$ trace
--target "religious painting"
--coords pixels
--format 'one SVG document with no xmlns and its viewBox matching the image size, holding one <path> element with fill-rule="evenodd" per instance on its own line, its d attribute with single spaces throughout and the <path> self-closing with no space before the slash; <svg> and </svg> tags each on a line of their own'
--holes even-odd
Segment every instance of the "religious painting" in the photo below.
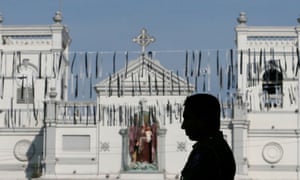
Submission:
<svg viewBox="0 0 300 180">
<path fill-rule="evenodd" d="M 158 169 L 157 164 L 157 130 L 159 125 L 151 109 L 148 111 L 142 111 L 135 113 L 132 119 L 132 123 L 129 127 L 129 153 L 130 159 L 128 167 L 128 170 L 147 171 L 154 171 Z"/>
</svg>

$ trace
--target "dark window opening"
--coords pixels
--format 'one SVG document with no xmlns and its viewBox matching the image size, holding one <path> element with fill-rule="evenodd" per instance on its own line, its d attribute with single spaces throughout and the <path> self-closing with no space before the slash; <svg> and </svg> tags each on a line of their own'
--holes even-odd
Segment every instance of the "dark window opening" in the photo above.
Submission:
<svg viewBox="0 0 300 180">
<path fill-rule="evenodd" d="M 264 106 L 268 108 L 270 108 L 274 107 L 274 108 L 278 107 L 282 107 L 283 103 L 283 95 L 282 90 L 283 92 L 282 86 L 283 76 L 281 72 L 276 69 L 275 68 L 273 64 L 273 67 L 271 62 L 270 64 L 270 69 L 266 71 L 263 75 L 263 85 L 262 85 L 264 97 Z"/>
</svg>

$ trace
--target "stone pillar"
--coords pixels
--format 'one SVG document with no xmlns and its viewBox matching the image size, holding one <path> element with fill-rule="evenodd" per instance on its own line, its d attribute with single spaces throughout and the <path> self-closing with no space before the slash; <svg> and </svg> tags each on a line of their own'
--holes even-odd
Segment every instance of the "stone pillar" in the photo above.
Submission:
<svg viewBox="0 0 300 180">
<path fill-rule="evenodd" d="M 50 88 L 50 94 L 49 92 L 50 100 L 44 103 L 46 103 L 46 107 L 45 125 L 46 123 L 44 136 L 45 136 L 44 146 L 45 160 L 45 174 L 48 175 L 53 175 L 55 174 L 56 156 L 56 152 L 55 154 L 56 148 L 56 101 L 55 99 L 57 95 L 56 90 L 55 88 Z"/>
<path fill-rule="evenodd" d="M 296 32 L 298 37 L 297 37 L 299 43 L 300 40 L 300 17 L 298 17 L 297 20 L 298 24 L 299 23 L 295 28 Z M 297 44 L 297 48 L 300 48 L 300 44 L 298 43 Z"/>
<path fill-rule="evenodd" d="M 128 145 L 129 141 L 128 136 L 128 130 L 127 128 L 125 129 L 120 129 L 119 133 L 122 137 L 122 152 L 121 159 L 122 157 L 121 164 L 121 169 L 122 171 L 126 170 L 126 168 L 128 164 L 128 160 L 129 150 Z"/>
<path fill-rule="evenodd" d="M 233 142 L 232 146 L 233 148 L 233 152 L 235 157 L 237 168 L 236 174 L 245 175 L 249 174 L 248 173 L 247 161 L 246 146 L 248 127 L 249 124 L 248 121 L 244 120 L 233 120 L 232 123 L 233 127 L 232 131 L 233 135 Z"/>
<path fill-rule="evenodd" d="M 157 130 L 157 146 L 158 150 L 157 148 L 158 153 L 157 151 L 158 161 L 158 170 L 162 172 L 166 171 L 165 170 L 165 162 L 166 154 L 165 156 L 166 150 L 165 146 L 166 146 L 165 142 L 165 138 L 167 130 L 168 129 L 162 128 L 161 128 Z"/>
<path fill-rule="evenodd" d="M 235 158 L 237 167 L 236 172 L 237 175 L 246 176 L 248 175 L 248 164 L 246 146 L 247 148 L 247 141 L 248 133 L 249 121 L 247 120 L 246 113 L 246 108 L 244 104 L 243 104 L 241 100 L 241 96 L 237 96 L 236 100 L 234 103 L 233 111 L 232 130 L 232 145 L 233 151 Z"/>
</svg>

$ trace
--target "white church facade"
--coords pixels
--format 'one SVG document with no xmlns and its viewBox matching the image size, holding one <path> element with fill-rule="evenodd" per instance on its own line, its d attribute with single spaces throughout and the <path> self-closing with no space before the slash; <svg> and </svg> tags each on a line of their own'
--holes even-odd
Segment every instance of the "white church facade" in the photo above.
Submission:
<svg viewBox="0 0 300 180">
<path fill-rule="evenodd" d="M 156 40 L 143 29 L 139 35 L 132 40 L 143 48 L 131 61 L 125 53 L 125 65 L 120 67 L 115 66 L 115 54 L 113 54 L 113 71 L 104 75 L 100 81 L 94 79 L 106 69 L 101 66 L 101 55 L 84 53 L 76 60 L 76 53 L 71 54 L 69 48 L 71 41 L 68 29 L 62 22 L 62 15 L 58 11 L 53 18 L 55 24 L 42 26 L 7 26 L 0 22 L 0 141 L 3 145 L 0 149 L 0 179 L 103 179 L 150 180 L 179 179 L 181 170 L 194 143 L 189 140 L 181 129 L 183 106 L 186 96 L 198 92 L 212 93 L 220 99 L 222 108 L 221 127 L 225 138 L 233 150 L 237 166 L 236 179 L 250 179 L 257 180 L 272 179 L 288 180 L 299 179 L 300 150 L 299 131 L 300 122 L 299 107 L 299 73 L 300 59 L 299 50 L 300 26 L 282 27 L 248 26 L 246 14 L 242 12 L 238 18 L 238 24 L 235 28 L 237 47 L 219 55 L 219 51 L 209 52 L 200 51 L 186 52 L 182 70 L 175 72 L 169 69 L 155 56 L 155 52 L 146 51 L 146 47 Z M 69 100 L 70 94 L 78 97 L 80 86 L 84 86 L 86 91 L 90 91 L 90 97 L 95 94 L 95 101 Z M 90 58 L 96 58 L 95 70 L 91 70 Z M 228 61 L 218 62 L 223 54 Z M 212 91 L 214 84 L 218 84 L 217 92 Z M 212 58 L 217 58 L 217 63 L 212 62 Z M 74 75 L 76 69 L 82 72 Z M 227 82 L 227 89 L 222 86 Z"/>
</svg>

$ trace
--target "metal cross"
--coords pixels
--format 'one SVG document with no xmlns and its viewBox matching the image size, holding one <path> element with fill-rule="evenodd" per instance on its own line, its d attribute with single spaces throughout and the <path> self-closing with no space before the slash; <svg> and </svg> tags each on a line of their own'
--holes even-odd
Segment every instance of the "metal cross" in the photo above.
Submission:
<svg viewBox="0 0 300 180">
<path fill-rule="evenodd" d="M 142 48 L 142 53 L 146 52 L 145 51 L 145 47 L 149 45 L 149 44 L 154 42 L 155 40 L 155 38 L 150 36 L 147 32 L 147 31 L 144 27 L 141 31 L 141 35 L 140 33 L 137 37 L 133 38 L 133 42 L 134 42 L 141 46 Z"/>
</svg>

